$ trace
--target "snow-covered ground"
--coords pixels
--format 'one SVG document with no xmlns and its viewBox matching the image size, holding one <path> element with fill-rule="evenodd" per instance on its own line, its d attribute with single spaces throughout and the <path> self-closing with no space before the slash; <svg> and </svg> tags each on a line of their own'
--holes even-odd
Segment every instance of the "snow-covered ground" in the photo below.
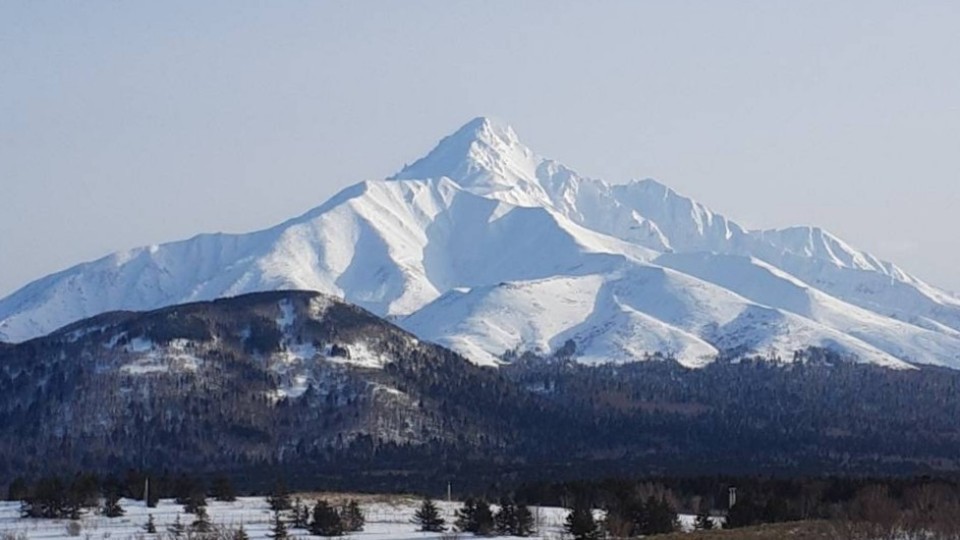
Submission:
<svg viewBox="0 0 960 540">
<path fill-rule="evenodd" d="M 77 537 L 87 540 L 122 540 L 138 538 L 148 539 L 164 534 L 179 514 L 182 524 L 189 525 L 195 516 L 183 513 L 183 507 L 172 500 L 162 499 L 156 508 L 146 508 L 143 502 L 124 499 L 121 503 L 126 515 L 116 518 L 108 518 L 92 512 L 86 512 L 79 521 L 79 532 L 70 531 L 71 520 L 29 519 L 20 518 L 18 502 L 0 502 L 0 538 L 13 540 L 18 538 L 35 539 Z M 418 499 L 398 496 L 361 498 L 361 506 L 366 518 L 366 526 L 362 532 L 352 533 L 345 537 L 356 540 L 411 540 L 450 538 L 453 533 L 420 533 L 412 520 L 419 503 Z M 213 524 L 235 528 L 242 524 L 252 540 L 267 538 L 273 515 L 263 497 L 246 497 L 230 503 L 208 501 L 208 514 Z M 531 507 L 538 525 L 538 539 L 560 539 L 563 535 L 563 523 L 567 513 L 567 509 L 552 507 Z M 452 523 L 459 503 L 438 501 L 437 505 L 448 523 Z M 144 528 L 149 514 L 153 516 L 158 535 L 146 534 Z M 691 530 L 694 516 L 680 515 L 680 521 L 685 530 Z M 306 530 L 290 529 L 289 534 L 295 537 L 310 536 Z M 312 506 L 313 498 L 305 498 L 304 502 Z"/>
</svg>

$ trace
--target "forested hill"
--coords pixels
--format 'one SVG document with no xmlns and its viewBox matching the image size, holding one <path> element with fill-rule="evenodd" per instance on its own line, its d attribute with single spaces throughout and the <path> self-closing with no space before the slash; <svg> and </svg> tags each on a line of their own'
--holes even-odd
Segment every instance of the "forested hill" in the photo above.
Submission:
<svg viewBox="0 0 960 540">
<path fill-rule="evenodd" d="M 818 349 L 802 351 L 788 364 L 759 361 L 718 362 L 694 370 L 654 354 L 646 361 L 623 365 L 585 366 L 570 358 L 576 350 L 564 350 L 565 358 L 524 357 L 498 369 L 478 367 L 447 349 L 424 342 L 364 310 L 320 294 L 294 291 L 256 294 L 141 313 L 117 312 L 82 321 L 42 338 L 0 348 L 0 479 L 84 470 L 112 473 L 128 468 L 158 471 L 227 472 L 252 481 L 279 471 L 315 486 L 318 478 L 335 488 L 404 489 L 441 485 L 454 476 L 464 485 L 484 486 L 495 480 L 505 483 L 618 474 L 713 474 L 722 473 L 827 474 L 953 473 L 960 469 L 960 372 L 932 367 L 898 371 L 854 363 Z"/>
<path fill-rule="evenodd" d="M 108 471 L 126 467 L 180 470 L 243 470 L 279 463 L 328 463 L 337 455 L 366 455 L 385 448 L 410 447 L 428 454 L 430 448 L 454 448 L 469 453 L 505 448 L 520 436 L 502 419 L 516 417 L 533 399 L 493 370 L 479 368 L 447 349 L 424 342 L 360 308 L 317 293 L 292 291 L 259 293 L 209 302 L 181 305 L 144 313 L 112 312 L 73 324 L 47 336 L 0 350 L 0 470 L 5 474 L 33 474 L 74 469 Z"/>
</svg>

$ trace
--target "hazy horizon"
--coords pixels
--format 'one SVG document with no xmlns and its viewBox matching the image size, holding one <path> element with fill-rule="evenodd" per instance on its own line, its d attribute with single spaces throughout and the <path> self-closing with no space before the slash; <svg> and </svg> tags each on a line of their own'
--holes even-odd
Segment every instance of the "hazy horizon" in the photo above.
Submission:
<svg viewBox="0 0 960 540">
<path fill-rule="evenodd" d="M 0 229 L 0 297 L 49 273 L 126 248 L 181 239 L 205 232 L 245 232 L 268 227 L 313 208 L 348 185 L 393 174 L 473 117 L 489 114 L 509 122 L 528 146 L 587 175 L 616 183 L 649 176 L 752 229 L 814 224 L 940 287 L 960 291 L 960 259 L 950 218 L 960 203 L 960 154 L 954 149 L 960 134 L 960 6 L 948 2 L 775 3 L 578 3 L 564 2 L 273 3 L 222 2 L 151 5 L 49 2 L 0 5 L 0 70 Z"/>
</svg>

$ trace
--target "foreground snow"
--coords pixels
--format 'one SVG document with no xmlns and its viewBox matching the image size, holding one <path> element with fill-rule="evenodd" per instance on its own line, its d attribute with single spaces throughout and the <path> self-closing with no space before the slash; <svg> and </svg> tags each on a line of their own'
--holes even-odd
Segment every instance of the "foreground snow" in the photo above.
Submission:
<svg viewBox="0 0 960 540">
<path fill-rule="evenodd" d="M 192 515 L 182 513 L 182 507 L 171 500 L 162 500 L 155 509 L 146 508 L 142 502 L 123 499 L 120 503 L 126 512 L 124 516 L 110 519 L 91 513 L 85 514 L 79 522 L 81 531 L 76 535 L 86 540 L 97 539 L 125 540 L 129 538 L 149 538 L 159 536 L 146 534 L 143 528 L 149 514 L 153 516 L 158 533 L 164 533 L 179 515 L 182 523 L 187 526 L 193 519 Z M 366 517 L 365 531 L 351 534 L 344 538 L 374 540 L 440 539 L 445 534 L 419 532 L 412 520 L 419 503 L 418 499 L 403 497 L 364 497 L 361 505 Z M 213 524 L 236 528 L 242 524 L 252 540 L 267 539 L 273 515 L 263 497 L 245 497 L 231 503 L 208 501 L 208 513 Z M 16 538 L 37 539 L 70 537 L 68 530 L 69 520 L 24 519 L 19 517 L 19 502 L 0 502 L 0 538 Z M 559 539 L 563 534 L 563 523 L 567 513 L 567 509 L 551 507 L 532 507 L 532 511 L 539 524 L 539 534 L 534 538 Z M 455 510 L 460 504 L 438 501 L 437 505 L 449 523 L 453 522 Z M 693 516 L 681 515 L 680 520 L 686 531 L 692 528 Z M 289 535 L 299 537 L 310 536 L 306 530 L 291 529 Z M 312 502 L 313 498 L 304 498 L 305 502 Z"/>
</svg>

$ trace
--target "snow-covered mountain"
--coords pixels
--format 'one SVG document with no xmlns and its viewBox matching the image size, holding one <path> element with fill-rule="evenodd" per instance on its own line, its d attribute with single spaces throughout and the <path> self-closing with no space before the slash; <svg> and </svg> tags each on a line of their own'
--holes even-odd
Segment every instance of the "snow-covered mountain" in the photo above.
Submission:
<svg viewBox="0 0 960 540">
<path fill-rule="evenodd" d="M 237 235 L 215 234 L 117 253 L 40 279 L 0 301 L 0 339 L 19 341 L 41 335 L 69 322 L 109 310 L 142 309 L 262 290 L 308 289 L 336 295 L 396 321 L 419 336 L 452 347 L 479 363 L 493 363 L 507 350 L 552 352 L 572 339 L 580 359 L 591 362 L 633 361 L 655 352 L 671 353 L 686 365 L 702 365 L 723 352 L 734 350 L 790 360 L 794 350 L 817 345 L 890 367 L 906 367 L 910 363 L 931 363 L 960 368 L 960 300 L 814 226 L 754 232 L 651 179 L 618 184 L 587 178 L 526 148 L 508 125 L 479 117 L 444 139 L 431 152 L 388 179 L 355 184 L 304 215 L 263 231 Z"/>
</svg>

